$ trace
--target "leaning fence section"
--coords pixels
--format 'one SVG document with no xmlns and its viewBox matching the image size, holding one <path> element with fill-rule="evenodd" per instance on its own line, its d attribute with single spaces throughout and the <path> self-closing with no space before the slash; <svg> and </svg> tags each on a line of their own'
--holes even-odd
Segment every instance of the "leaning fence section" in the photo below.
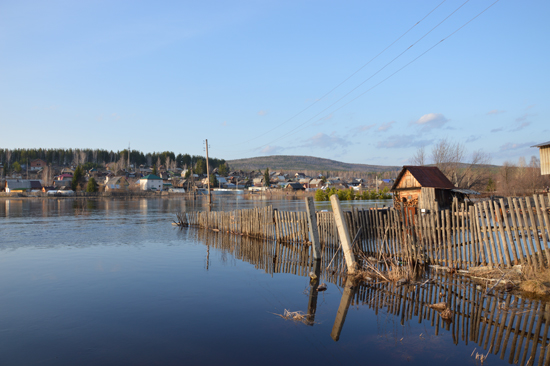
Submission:
<svg viewBox="0 0 550 366">
<path fill-rule="evenodd" d="M 357 236 L 356 248 L 371 256 L 391 256 L 403 259 L 414 259 L 455 268 L 467 269 L 472 266 L 487 265 L 495 267 L 509 268 L 515 265 L 530 265 L 537 269 L 550 264 L 550 205 L 548 196 L 535 195 L 530 197 L 500 199 L 483 201 L 468 205 L 454 201 L 450 209 L 425 212 L 415 212 L 407 208 L 395 209 L 354 209 L 346 213 L 346 221 L 352 237 Z M 332 238 L 327 235 L 327 243 Z M 324 236 L 321 241 L 326 240 Z"/>
<path fill-rule="evenodd" d="M 389 256 L 404 260 L 416 260 L 461 269 L 482 265 L 507 268 L 517 265 L 529 265 L 539 269 L 550 264 L 550 211 L 549 196 L 535 195 L 529 197 L 488 200 L 466 205 L 455 200 L 450 209 L 419 212 L 406 208 L 356 209 L 345 212 L 345 221 L 354 243 L 354 249 L 370 256 Z M 280 211 L 269 207 L 246 209 L 227 212 L 187 212 L 189 225 L 217 231 L 222 231 L 259 239 L 272 240 L 293 245 L 311 245 L 307 214 L 303 212 Z M 316 212 L 316 220 L 323 257 L 327 260 L 337 255 L 340 243 L 333 212 Z"/>
</svg>

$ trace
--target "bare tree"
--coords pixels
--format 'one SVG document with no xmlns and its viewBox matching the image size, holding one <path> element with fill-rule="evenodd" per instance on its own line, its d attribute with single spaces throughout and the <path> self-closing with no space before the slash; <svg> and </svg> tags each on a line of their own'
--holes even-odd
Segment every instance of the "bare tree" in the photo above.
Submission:
<svg viewBox="0 0 550 366">
<path fill-rule="evenodd" d="M 410 160 L 411 164 L 414 165 L 422 166 L 426 165 L 427 159 L 425 146 L 421 146 L 416 152 Z"/>
<path fill-rule="evenodd" d="M 45 185 L 50 185 L 52 182 L 52 169 L 50 165 L 48 165 L 43 168 L 41 177 L 42 179 L 42 183 Z"/>
<path fill-rule="evenodd" d="M 81 150 L 79 152 L 79 156 L 80 164 L 85 164 L 87 160 L 87 153 L 85 151 Z"/>
<path fill-rule="evenodd" d="M 497 186 L 500 193 L 506 196 L 514 195 L 516 194 L 515 189 L 515 184 L 517 167 L 512 163 L 508 161 L 505 161 L 500 169 L 499 174 L 498 184 Z"/>
<path fill-rule="evenodd" d="M 475 189 L 481 190 L 485 189 L 489 176 L 488 171 L 482 167 L 490 163 L 490 156 L 481 150 L 474 151 L 470 159 L 466 162 L 466 150 L 464 145 L 458 142 L 454 143 L 446 139 L 442 139 L 433 146 L 431 153 L 432 164 L 439 168 L 444 175 L 456 186 L 460 188 Z M 410 161 L 416 165 L 427 165 L 427 155 L 424 147 L 420 147 Z"/>
<path fill-rule="evenodd" d="M 7 166 L 9 170 L 10 164 L 12 153 L 10 149 L 6 149 L 6 152 Z"/>
</svg>

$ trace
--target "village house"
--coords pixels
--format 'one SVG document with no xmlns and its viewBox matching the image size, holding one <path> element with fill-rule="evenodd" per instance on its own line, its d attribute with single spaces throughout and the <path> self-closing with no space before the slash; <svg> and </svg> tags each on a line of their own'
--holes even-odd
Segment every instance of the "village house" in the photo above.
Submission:
<svg viewBox="0 0 550 366">
<path fill-rule="evenodd" d="M 286 185 L 285 189 L 291 191 L 301 191 L 305 190 L 304 186 L 301 184 L 297 182 L 290 182 Z"/>
<path fill-rule="evenodd" d="M 311 187 L 310 186 L 311 178 L 303 178 L 299 180 L 299 182 L 303 187 L 307 189 Z"/>
<path fill-rule="evenodd" d="M 129 186 L 129 183 L 125 176 L 117 176 L 116 177 L 110 178 L 105 181 L 105 191 L 122 190 L 127 190 Z"/>
<path fill-rule="evenodd" d="M 16 179 L 18 180 L 6 180 L 5 191 L 6 193 L 15 192 L 38 191 L 42 191 L 42 184 L 37 180 L 22 180 Z"/>
<path fill-rule="evenodd" d="M 323 182 L 322 179 L 312 179 L 309 183 L 309 188 L 318 189 L 316 188 L 321 188 L 323 186 Z"/>
<path fill-rule="evenodd" d="M 30 170 L 33 171 L 37 171 L 47 166 L 47 162 L 41 159 L 35 159 L 30 162 Z"/>
<path fill-rule="evenodd" d="M 394 207 L 398 209 L 403 205 L 403 207 L 412 209 L 414 214 L 418 210 L 438 210 L 451 208 L 454 196 L 462 203 L 465 197 L 472 194 L 480 194 L 472 190 L 462 189 L 456 188 L 442 172 L 437 167 L 419 166 L 404 166 L 399 174 L 390 190 L 393 194 Z"/>
<path fill-rule="evenodd" d="M 152 190 L 155 191 L 162 191 L 163 187 L 163 182 L 162 178 L 152 174 L 149 174 L 139 180 L 140 189 L 146 191 Z"/>
</svg>

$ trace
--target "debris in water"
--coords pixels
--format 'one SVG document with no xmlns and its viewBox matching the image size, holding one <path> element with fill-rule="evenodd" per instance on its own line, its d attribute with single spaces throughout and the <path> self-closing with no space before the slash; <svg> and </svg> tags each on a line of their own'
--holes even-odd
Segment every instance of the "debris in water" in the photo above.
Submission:
<svg viewBox="0 0 550 366">
<path fill-rule="evenodd" d="M 312 280 L 316 280 L 317 279 L 317 275 L 313 272 L 309 272 L 309 276 Z"/>
<path fill-rule="evenodd" d="M 453 312 L 451 310 L 447 308 L 442 312 L 440 314 L 441 318 L 445 320 L 451 320 L 453 316 Z"/>
<path fill-rule="evenodd" d="M 324 283 L 322 283 L 318 286 L 317 291 L 321 292 L 319 291 L 323 291 L 327 290 L 327 285 Z"/>
<path fill-rule="evenodd" d="M 444 302 L 440 302 L 435 304 L 429 305 L 429 307 L 438 311 L 442 311 L 446 309 L 447 307 L 446 303 Z"/>
<path fill-rule="evenodd" d="M 297 322 L 301 322 L 307 325 L 311 325 L 315 322 L 310 321 L 307 315 L 300 311 L 290 311 L 286 309 L 285 309 L 283 315 L 279 314 L 273 314 L 279 316 L 286 320 L 291 320 Z"/>
</svg>

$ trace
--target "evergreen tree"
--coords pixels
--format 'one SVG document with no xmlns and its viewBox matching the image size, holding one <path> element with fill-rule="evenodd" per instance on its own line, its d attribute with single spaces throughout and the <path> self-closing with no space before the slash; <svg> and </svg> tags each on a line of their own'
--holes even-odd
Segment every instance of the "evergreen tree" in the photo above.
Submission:
<svg viewBox="0 0 550 366">
<path fill-rule="evenodd" d="M 229 167 L 227 163 L 224 163 L 219 166 L 219 174 L 223 177 L 227 176 L 229 172 Z"/>
<path fill-rule="evenodd" d="M 156 165 L 154 165 L 152 166 L 152 170 L 151 174 L 156 175 L 157 175 L 157 170 Z"/>
<path fill-rule="evenodd" d="M 92 176 L 88 181 L 87 187 L 86 188 L 86 192 L 97 192 L 98 190 L 97 184 L 94 178 Z"/>
<path fill-rule="evenodd" d="M 74 172 L 72 181 L 71 183 L 71 187 L 73 191 L 76 191 L 78 187 L 79 184 L 83 178 L 83 171 L 81 166 L 79 165 L 78 165 Z"/>
<path fill-rule="evenodd" d="M 217 179 L 215 174 L 212 174 L 210 177 L 210 186 L 213 187 L 217 188 L 219 185 L 219 183 Z"/>
<path fill-rule="evenodd" d="M 270 177 L 269 170 L 267 167 L 264 172 L 264 186 L 269 187 L 270 185 Z"/>
<path fill-rule="evenodd" d="M 194 173 L 199 174 L 199 175 L 207 173 L 206 172 L 206 165 L 204 160 L 202 159 L 198 159 L 195 165 Z"/>
</svg>

